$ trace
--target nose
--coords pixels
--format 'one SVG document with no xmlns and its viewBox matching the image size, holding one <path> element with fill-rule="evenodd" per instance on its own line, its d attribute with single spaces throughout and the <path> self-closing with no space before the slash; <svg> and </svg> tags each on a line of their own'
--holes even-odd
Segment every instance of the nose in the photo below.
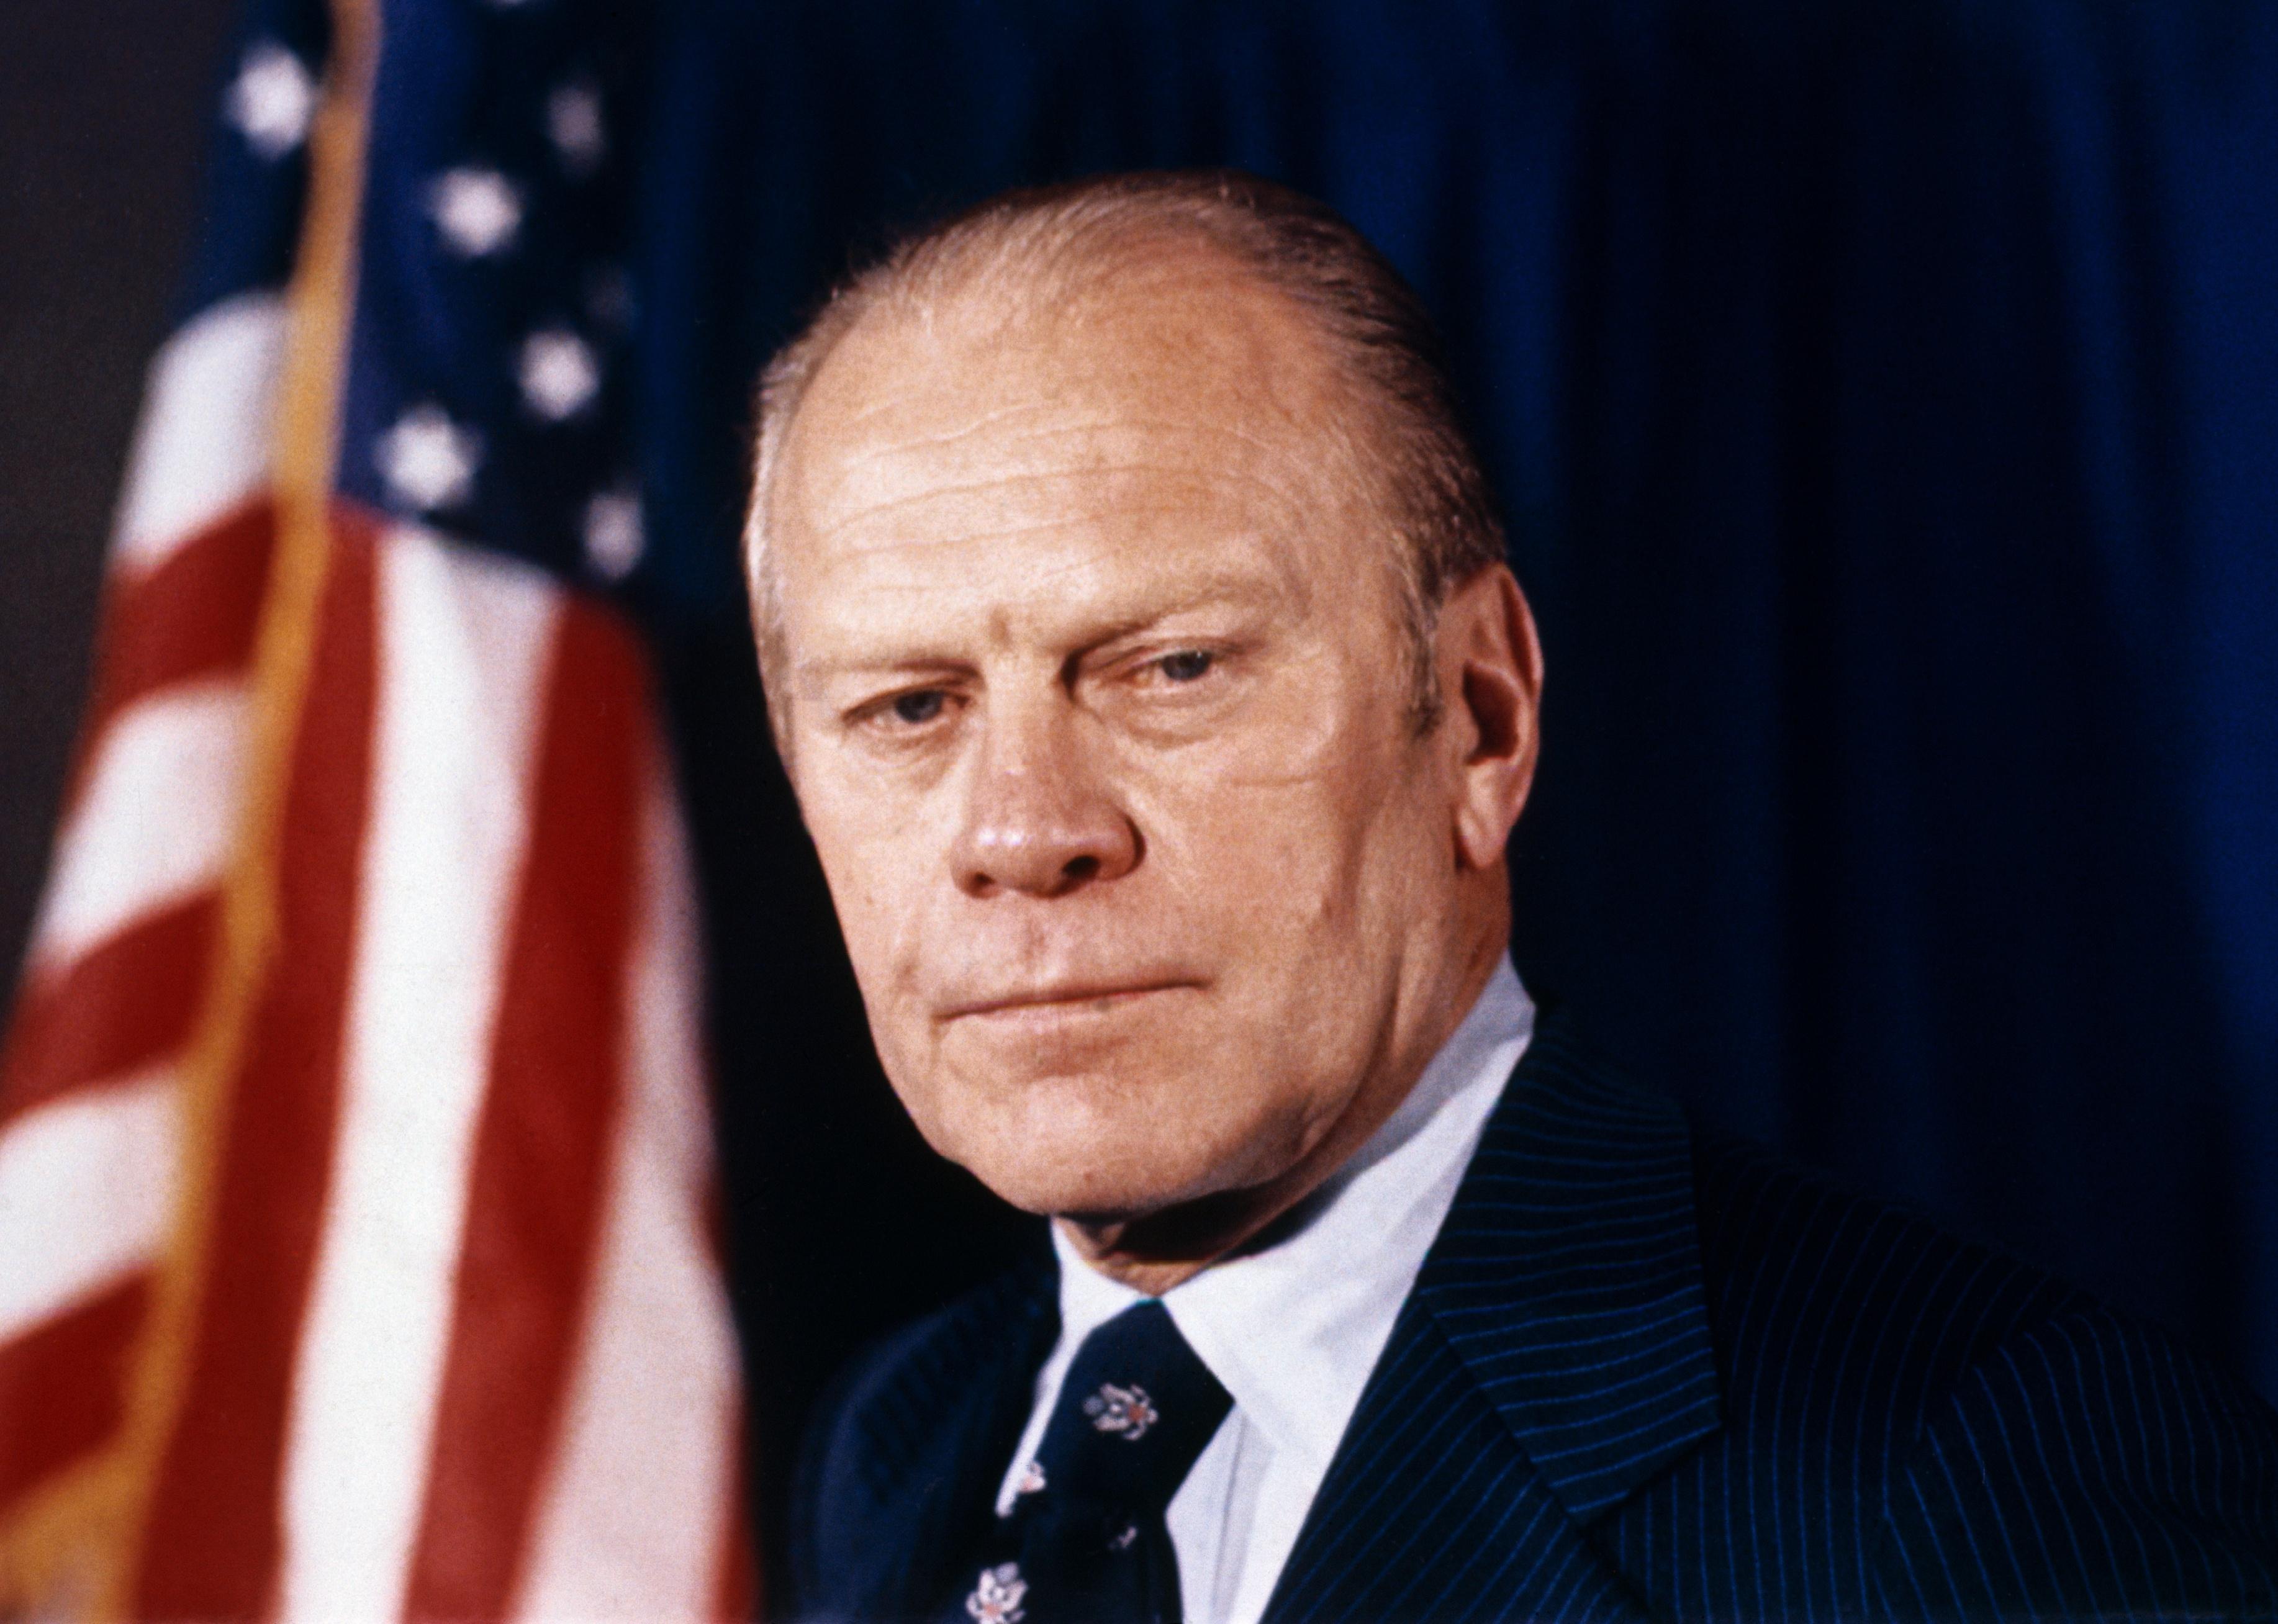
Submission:
<svg viewBox="0 0 2278 1624">
<path fill-rule="evenodd" d="M 959 888 L 975 898 L 1007 892 L 1053 898 L 1120 878 L 1138 863 L 1143 845 L 1136 827 L 1088 766 L 1082 747 L 1053 717 L 992 717 L 976 767 L 966 818 L 952 856 Z"/>
</svg>

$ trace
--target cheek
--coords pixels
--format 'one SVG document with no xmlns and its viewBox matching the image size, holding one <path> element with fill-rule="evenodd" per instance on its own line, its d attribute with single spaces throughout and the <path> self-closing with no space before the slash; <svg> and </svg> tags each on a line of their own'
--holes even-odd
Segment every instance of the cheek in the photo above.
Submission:
<svg viewBox="0 0 2278 1624">
<path fill-rule="evenodd" d="M 942 859 L 925 833 L 923 799 L 881 793 L 875 779 L 864 784 L 828 779 L 818 783 L 813 776 L 800 789 L 801 807 L 827 881 L 842 934 L 866 997 L 876 1008 L 908 980 L 921 923 L 932 899 L 927 893 L 942 873 Z"/>
<path fill-rule="evenodd" d="M 1411 842 L 1418 803 L 1410 749 L 1386 745 L 1389 724 L 1370 706 L 1334 704 L 1333 695 L 1200 749 L 1157 761 L 1134 761 L 1128 774 L 1135 819 L 1155 852 L 1163 876 L 1186 903 L 1242 934 L 1277 934 L 1300 930 L 1337 937 L 1357 927 L 1383 882 L 1387 857 Z"/>
</svg>

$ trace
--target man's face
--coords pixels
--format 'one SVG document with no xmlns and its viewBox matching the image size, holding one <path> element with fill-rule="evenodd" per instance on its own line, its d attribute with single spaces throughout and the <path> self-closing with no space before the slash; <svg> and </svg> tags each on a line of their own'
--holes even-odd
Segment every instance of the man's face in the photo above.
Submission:
<svg viewBox="0 0 2278 1624">
<path fill-rule="evenodd" d="M 977 299 L 953 301 L 924 321 L 889 311 L 866 316 L 825 362 L 789 431 L 768 520 L 781 612 L 776 696 L 798 797 L 824 866 L 886 1073 L 931 1145 L 1028 1209 L 1114 1220 L 1277 1178 L 1324 1141 L 1372 1078 L 1404 1064 L 1440 980 L 1455 872 L 1450 756 L 1414 733 L 1383 522 L 1331 452 L 1333 423 L 1354 429 L 1349 392 L 1279 299 L 1207 263 L 1174 261 L 1073 309 L 1005 318 Z"/>
</svg>

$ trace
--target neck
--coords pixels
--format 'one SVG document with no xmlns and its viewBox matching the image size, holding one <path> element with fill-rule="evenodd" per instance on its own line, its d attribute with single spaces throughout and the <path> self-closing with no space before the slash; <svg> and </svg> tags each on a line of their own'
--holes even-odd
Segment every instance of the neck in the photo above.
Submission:
<svg viewBox="0 0 2278 1624">
<path fill-rule="evenodd" d="M 1499 931 L 1482 932 L 1454 961 L 1460 973 L 1448 980 L 1449 993 L 1433 1002 L 1410 1041 L 1380 1058 L 1326 1134 L 1281 1174 L 1255 1186 L 1219 1192 L 1135 1217 L 1111 1220 L 1057 1216 L 1055 1223 L 1091 1269 L 1135 1290 L 1157 1297 L 1247 1246 L 1327 1180 L 1387 1122 L 1407 1099 L 1432 1060 L 1472 1008 L 1507 949 L 1508 920 Z"/>
</svg>

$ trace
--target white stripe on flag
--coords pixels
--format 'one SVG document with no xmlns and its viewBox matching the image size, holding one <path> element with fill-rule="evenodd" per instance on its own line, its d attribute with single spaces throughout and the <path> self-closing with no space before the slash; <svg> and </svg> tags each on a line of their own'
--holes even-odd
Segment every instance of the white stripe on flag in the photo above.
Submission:
<svg viewBox="0 0 2278 1624">
<path fill-rule="evenodd" d="M 651 768 L 645 820 L 639 918 L 629 970 L 626 1117 L 615 1147 L 592 1308 L 571 1387 L 561 1451 L 534 1529 L 533 1549 L 513 1615 L 532 1620 L 707 1619 L 732 1510 L 738 1359 L 719 1272 L 702 1227 L 712 1173 L 699 1010 L 696 926 L 678 817 L 661 768 Z"/>
<path fill-rule="evenodd" d="M 33 934 L 36 969 L 66 964 L 135 919 L 218 883 L 226 866 L 240 804 L 247 702 L 241 683 L 233 680 L 176 688 L 138 703 L 117 718 L 100 737 L 84 789 L 59 836 L 50 884 Z"/>
<path fill-rule="evenodd" d="M 0 1134 L 0 1341 L 5 1341 L 151 1260 L 162 1241 L 171 1212 L 177 1167 L 175 1138 L 178 1091 L 170 1069 L 105 1086 L 32 1109 Z"/>
<path fill-rule="evenodd" d="M 394 1619 L 401 1611 L 420 1509 L 449 1322 L 474 1132 L 480 1113 L 516 879 L 528 839 L 528 789 L 559 591 L 538 572 L 457 550 L 418 531 L 398 530 L 383 538 L 378 562 L 378 716 L 332 1193 L 294 1384 L 287 1448 L 281 1613 L 286 1620 Z"/>
<path fill-rule="evenodd" d="M 113 565 L 127 572 L 149 568 L 260 488 L 267 477 L 276 388 L 283 358 L 286 317 L 279 295 L 264 290 L 233 297 L 202 311 L 169 339 L 153 362 L 114 532 Z"/>
</svg>

